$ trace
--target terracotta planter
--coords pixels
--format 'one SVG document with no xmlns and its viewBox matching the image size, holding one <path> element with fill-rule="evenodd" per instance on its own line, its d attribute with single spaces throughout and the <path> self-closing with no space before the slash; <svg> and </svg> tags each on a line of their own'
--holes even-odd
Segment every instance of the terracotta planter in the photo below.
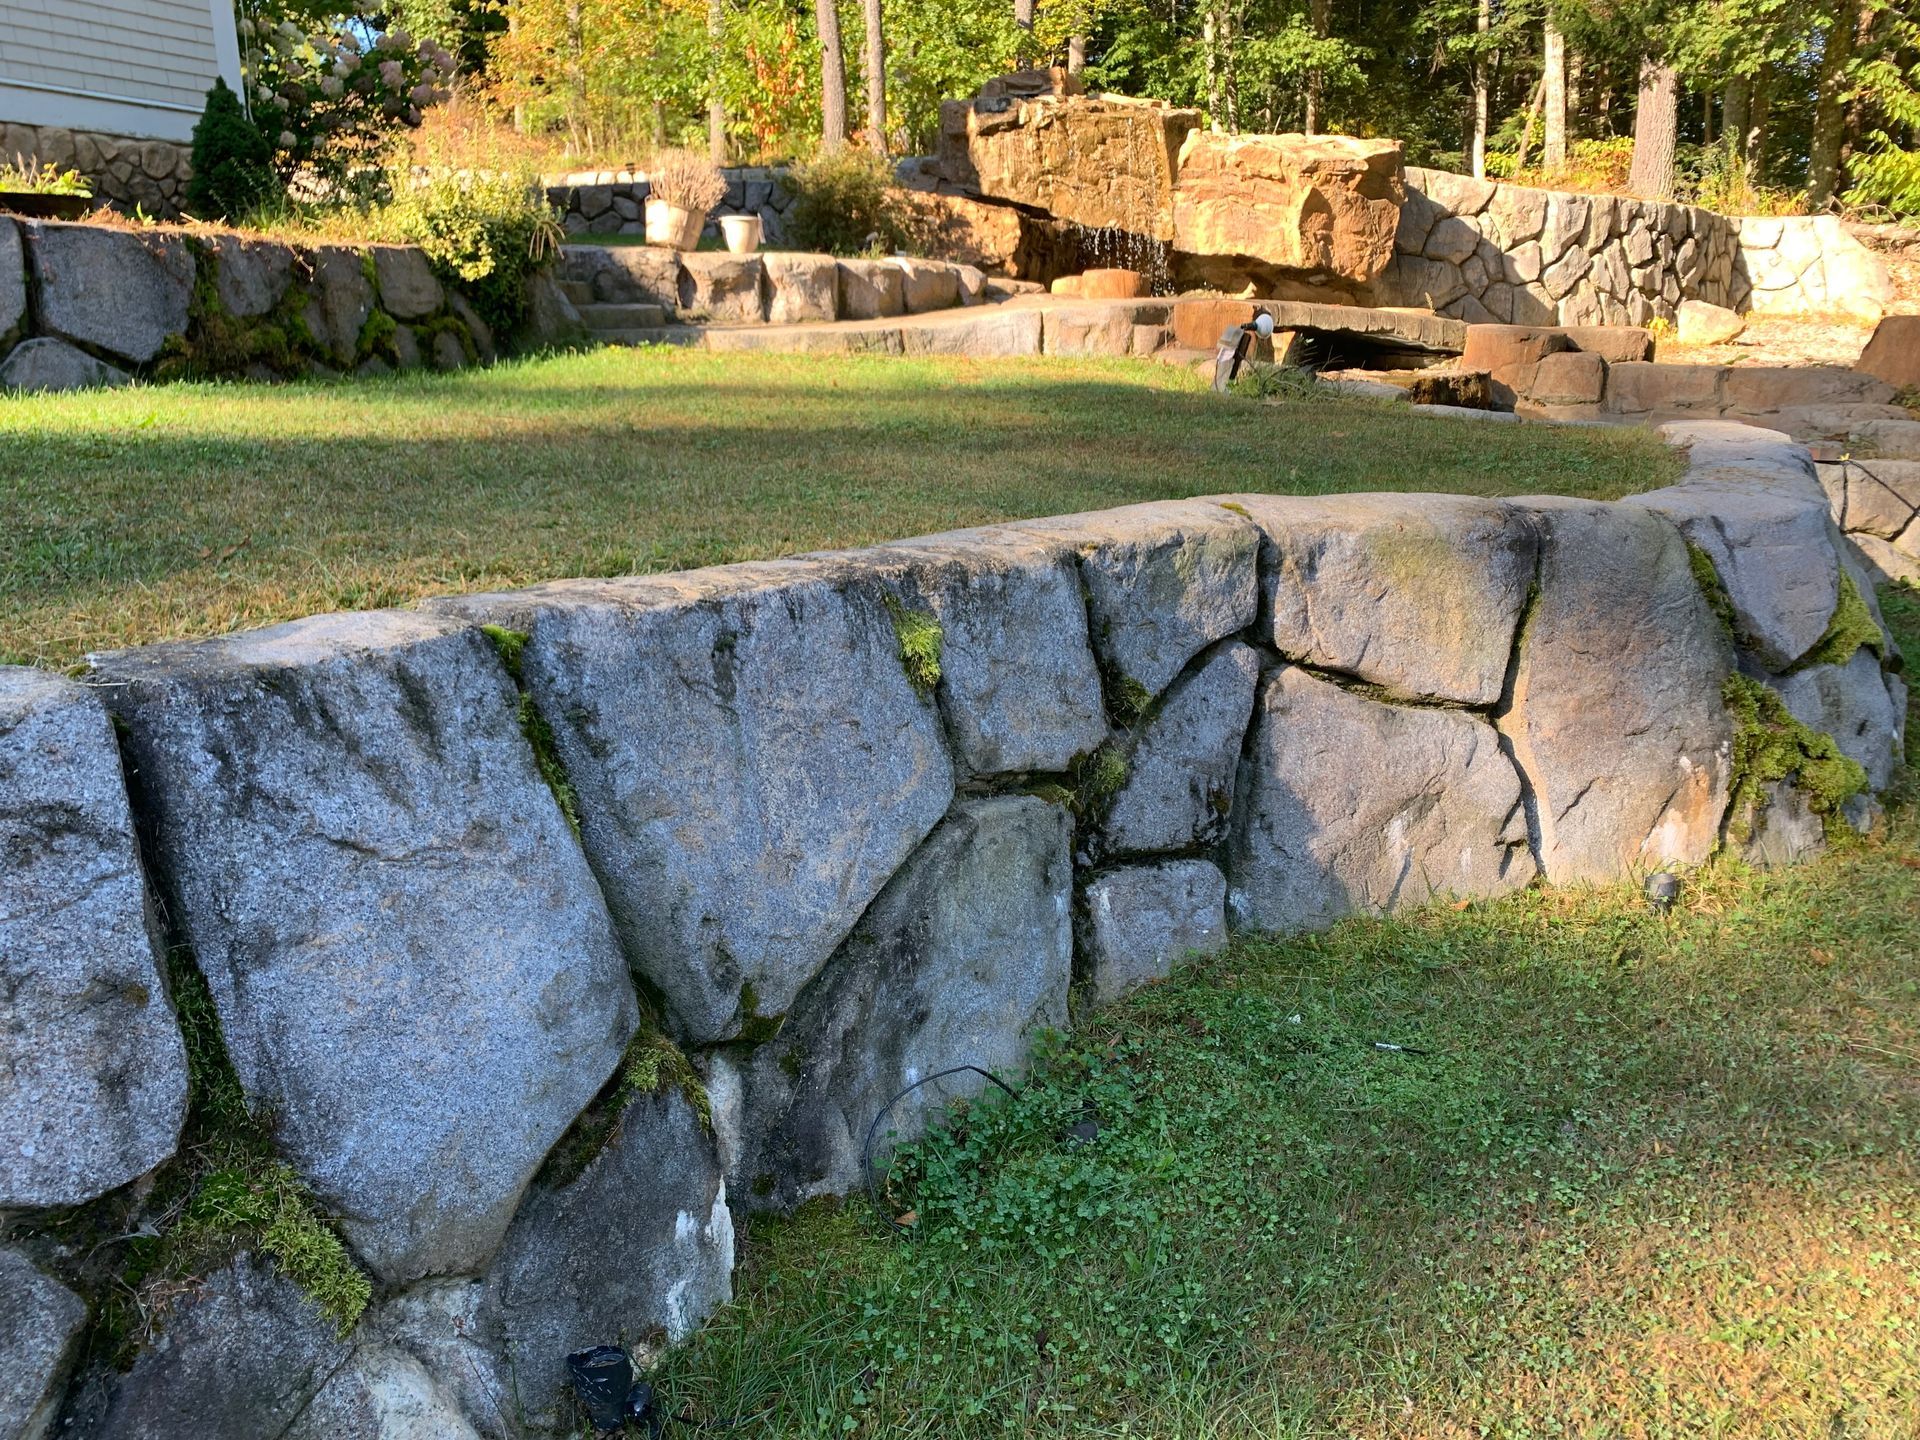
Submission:
<svg viewBox="0 0 1920 1440">
<path fill-rule="evenodd" d="M 645 204 L 645 230 L 648 243 L 685 251 L 696 250 L 705 219 L 705 215 L 651 197 Z"/>
<path fill-rule="evenodd" d="M 72 195 L 0 191 L 0 211 L 35 218 L 63 220 L 75 220 L 84 216 L 94 203 L 90 197 Z"/>
<path fill-rule="evenodd" d="M 763 239 L 763 222 L 759 215 L 730 215 L 721 217 L 719 223 L 728 251 L 737 254 L 751 254 L 757 251 Z"/>
</svg>

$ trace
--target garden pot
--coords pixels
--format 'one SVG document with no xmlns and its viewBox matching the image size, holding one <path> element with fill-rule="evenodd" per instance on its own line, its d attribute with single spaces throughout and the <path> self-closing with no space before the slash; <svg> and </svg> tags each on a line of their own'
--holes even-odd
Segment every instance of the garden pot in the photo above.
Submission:
<svg viewBox="0 0 1920 1440">
<path fill-rule="evenodd" d="M 645 204 L 646 242 L 685 251 L 696 250 L 705 219 L 705 215 L 651 197 Z"/>
<path fill-rule="evenodd" d="M 757 215 L 730 215 L 721 217 L 719 223 L 728 251 L 737 254 L 751 254 L 758 250 L 762 240 L 763 224 L 761 217 Z"/>
<path fill-rule="evenodd" d="M 33 218 L 64 220 L 75 220 L 84 216 L 94 203 L 91 198 L 77 195 L 0 191 L 0 211 Z"/>
</svg>

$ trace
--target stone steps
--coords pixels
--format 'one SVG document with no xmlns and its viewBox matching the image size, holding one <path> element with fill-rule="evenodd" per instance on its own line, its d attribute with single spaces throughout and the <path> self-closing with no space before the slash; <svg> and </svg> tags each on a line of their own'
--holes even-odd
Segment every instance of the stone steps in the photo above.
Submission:
<svg viewBox="0 0 1920 1440">
<path fill-rule="evenodd" d="M 705 345 L 706 332 L 702 327 L 681 325 L 657 324 L 659 325 L 594 330 L 594 337 L 604 344 L 616 346 L 637 346 L 657 344 L 697 347 Z"/>
<path fill-rule="evenodd" d="M 562 292 L 571 303 L 578 307 L 598 303 L 590 281 L 567 278 L 561 278 L 558 283 Z"/>
<path fill-rule="evenodd" d="M 670 316 L 664 306 L 647 303 L 589 303 L 577 305 L 580 316 L 589 330 L 596 332 L 610 332 L 657 328 L 668 324 Z"/>
</svg>

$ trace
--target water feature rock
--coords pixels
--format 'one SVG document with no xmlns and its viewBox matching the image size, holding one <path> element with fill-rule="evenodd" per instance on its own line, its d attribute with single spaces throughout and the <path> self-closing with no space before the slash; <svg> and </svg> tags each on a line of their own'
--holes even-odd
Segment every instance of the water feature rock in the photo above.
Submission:
<svg viewBox="0 0 1920 1440">
<path fill-rule="evenodd" d="M 1182 859 L 1109 871 L 1098 876 L 1085 889 L 1080 945 L 1091 966 L 1092 998 L 1096 1004 L 1108 1004 L 1143 985 L 1170 975 L 1175 964 L 1191 954 L 1217 954 L 1227 943 L 1225 878 L 1216 866 L 1205 860 Z"/>
<path fill-rule="evenodd" d="M 185 1054 L 158 965 L 117 746 L 104 709 L 85 687 L 43 671 L 0 666 L 0 966 L 0 1180 L 0 1209 L 78 1205 L 133 1180 L 172 1155 L 185 1111 L 187 1083 Z"/>
<path fill-rule="evenodd" d="M 1608 882 L 1667 863 L 1700 864 L 1714 849 L 1727 800 L 1732 730 L 1720 693 L 1730 669 L 1730 650 L 1692 574 L 1684 541 L 1670 521 L 1638 506 L 1549 498 L 1523 502 L 1541 530 L 1542 554 L 1539 585 L 1500 724 L 1529 783 L 1529 823 L 1544 875 L 1550 880 Z"/>
<path fill-rule="evenodd" d="M 657 1345 L 682 1341 L 732 1295 L 733 1227 L 714 1139 L 682 1091 L 670 1087 L 634 1100 L 619 1118 L 613 1134 L 577 1175 L 536 1182 L 489 1273 L 478 1328 L 512 1381 L 526 1423 L 537 1435 L 572 1435 L 575 1409 L 564 1356 L 597 1344 L 624 1344 L 644 1359 Z"/>
<path fill-rule="evenodd" d="M 1769 677 L 1767 682 L 1779 693 L 1790 715 L 1812 729 L 1831 734 L 1842 752 L 1865 768 L 1870 788 L 1877 793 L 1887 787 L 1900 757 L 1903 722 L 1883 677 L 1878 657 L 1863 647 L 1844 665 L 1815 665 L 1782 677 Z"/>
<path fill-rule="evenodd" d="M 828 566 L 789 562 L 612 581 L 557 582 L 515 594 L 450 600 L 447 607 L 532 632 L 524 656 L 526 683 L 548 721 L 580 805 L 583 838 L 631 957 L 664 998 L 676 1029 L 701 1043 L 732 1037 L 750 1022 L 783 1014 L 842 941 L 881 887 L 947 811 L 954 779 L 934 701 L 917 695 L 900 658 L 900 638 L 877 590 L 836 582 Z"/>
<path fill-rule="evenodd" d="M 68 1431 L 80 1440 L 251 1440 L 288 1434 L 311 1400 L 351 1356 L 351 1347 L 337 1335 L 335 1326 L 295 1284 L 266 1261 L 244 1253 L 171 1302 L 158 1341 L 140 1353 L 126 1374 L 93 1382 L 77 1399 Z"/>
<path fill-rule="evenodd" d="M 205 642 L 156 645 L 100 658 L 182 923 L 213 993 L 227 1046 L 250 1103 L 275 1114 L 277 1144 L 335 1212 L 360 1256 L 389 1283 L 480 1268 L 494 1252 L 536 1167 L 611 1071 L 638 1020 L 631 984 L 592 874 L 538 769 L 517 718 L 517 698 L 486 638 L 451 620 L 415 612 L 333 615 Z"/>
<path fill-rule="evenodd" d="M 1100 677 L 1092 653 L 1078 571 L 1069 547 L 998 529 L 982 529 L 935 536 L 818 558 L 840 573 L 884 586 L 908 624 L 912 614 L 930 615 L 940 630 L 938 702 L 960 771 L 973 776 L 1065 771 L 1075 757 L 1096 748 L 1108 734 Z"/>
<path fill-rule="evenodd" d="M 1238 923 L 1274 933 L 1324 928 L 1347 914 L 1391 911 L 1448 895 L 1491 898 L 1522 887 L 1533 878 L 1519 777 L 1490 725 L 1463 712 L 1379 704 L 1288 665 L 1265 678 L 1238 794 L 1229 864 L 1231 910 Z"/>
<path fill-rule="evenodd" d="M 1314 666 L 1346 672 L 1405 697 L 1446 699 L 1469 705 L 1488 705 L 1499 699 L 1519 617 L 1535 574 L 1538 541 L 1524 517 L 1502 503 L 1470 497 L 1380 494 L 1304 498 L 1244 495 L 1222 501 L 1242 507 L 1263 532 L 1261 627 L 1282 653 Z"/>
<path fill-rule="evenodd" d="M 51 1434 L 63 1383 L 88 1316 L 86 1304 L 68 1289 L 40 1271 L 22 1251 L 0 1247 L 0 1354 L 6 1361 L 0 1368 L 0 1436 L 8 1440 L 40 1440 Z"/>
<path fill-rule="evenodd" d="M 37 330 L 140 364 L 155 359 L 168 337 L 185 332 L 195 273 L 194 259 L 181 236 L 78 224 L 33 221 L 24 224 Z"/>
<path fill-rule="evenodd" d="M 1110 229 L 1163 241 L 1173 239 L 1172 194 L 1182 143 L 1200 125 L 1200 112 L 1116 97 L 1047 96 L 1025 99 L 950 100 L 942 104 L 937 156 L 942 179 L 969 193 L 1038 210 L 1089 229 Z"/>
<path fill-rule="evenodd" d="M 1175 247 L 1191 254 L 1246 256 L 1296 270 L 1366 282 L 1380 276 L 1392 258 L 1403 198 L 1401 142 L 1301 135 L 1217 135 L 1194 129 L 1180 151 L 1177 179 L 1171 196 Z"/>
<path fill-rule="evenodd" d="M 1160 693 L 1201 649 L 1250 625 L 1257 613 L 1260 530 L 1242 515 L 1205 501 L 1174 501 L 1145 504 L 1051 519 L 1018 522 L 1009 529 L 1064 541 L 1078 549 L 1096 651 L 1113 685 L 1135 685 L 1149 697 Z"/>
<path fill-rule="evenodd" d="M 710 1087 L 735 1204 L 786 1209 L 816 1195 L 845 1193 L 863 1183 L 861 1152 L 876 1118 L 901 1089 L 952 1066 L 974 1065 L 1009 1080 L 1024 1066 L 1033 1030 L 1064 1025 L 1072 964 L 1070 823 L 1065 811 L 1033 796 L 963 800 L 880 895 L 832 961 L 794 1005 L 778 1035 L 741 1056 L 722 1052 L 711 1062 Z M 874 1137 L 882 1154 L 891 1135 L 910 1140 L 953 1097 L 977 1095 L 989 1082 L 969 1072 L 919 1087 L 896 1104 Z"/>
<path fill-rule="evenodd" d="M 1130 752 L 1127 782 L 1114 798 L 1099 832 L 1103 852 L 1117 854 L 1177 850 L 1212 842 L 1223 833 L 1231 810 L 1237 763 L 1252 708 L 1261 665 L 1259 653 L 1237 641 L 1224 643 L 1174 686 L 1138 731 Z"/>
</svg>

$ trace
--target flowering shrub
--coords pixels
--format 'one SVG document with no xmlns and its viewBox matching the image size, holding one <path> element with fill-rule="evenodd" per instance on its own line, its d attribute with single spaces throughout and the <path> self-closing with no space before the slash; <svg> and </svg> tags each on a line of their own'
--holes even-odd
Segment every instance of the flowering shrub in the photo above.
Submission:
<svg viewBox="0 0 1920 1440">
<path fill-rule="evenodd" d="M 445 86 L 456 68 L 453 55 L 431 40 L 416 40 L 402 28 L 384 32 L 368 45 L 351 29 L 305 33 L 289 21 L 270 26 L 245 18 L 239 23 L 242 42 L 248 47 L 246 83 L 254 121 L 274 145 L 274 164 L 284 180 L 308 174 L 323 192 L 339 193 L 381 178 L 381 167 L 403 131 L 420 125 L 424 110 L 450 96 Z"/>
</svg>

